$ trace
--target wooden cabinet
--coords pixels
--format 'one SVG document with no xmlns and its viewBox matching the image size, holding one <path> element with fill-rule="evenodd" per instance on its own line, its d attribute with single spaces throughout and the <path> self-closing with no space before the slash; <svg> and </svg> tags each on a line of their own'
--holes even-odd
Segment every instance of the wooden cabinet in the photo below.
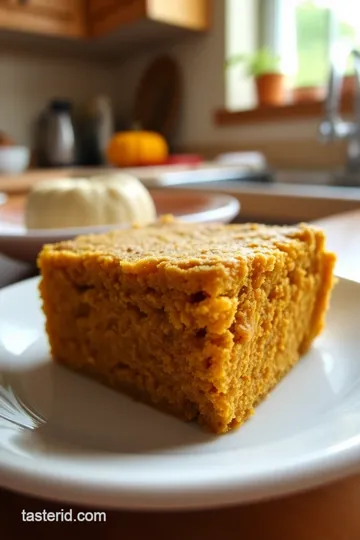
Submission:
<svg viewBox="0 0 360 540">
<path fill-rule="evenodd" d="M 81 37 L 86 35 L 85 5 L 83 0 L 0 0 L 0 28 L 17 31 L 73 37 Z"/>
<path fill-rule="evenodd" d="M 88 24 L 90 36 L 100 36 L 112 31 L 123 25 L 128 24 L 140 19 L 145 18 L 146 14 L 146 0 L 88 0 Z"/>
<path fill-rule="evenodd" d="M 146 20 L 171 26 L 199 31 L 208 29 L 209 25 L 210 0 L 88 0 L 89 33 L 93 36 L 100 36 L 117 29 L 132 22 Z"/>
<path fill-rule="evenodd" d="M 155 21 L 192 30 L 203 31 L 209 29 L 210 23 L 210 8 L 211 0 L 147 0 L 148 17 Z"/>
<path fill-rule="evenodd" d="M 27 33 L 80 38 L 85 48 L 88 39 L 104 36 L 116 31 L 119 39 L 113 43 L 113 47 L 119 44 L 126 47 L 129 43 L 146 42 L 163 35 L 171 36 L 174 29 L 184 29 L 196 31 L 208 30 L 209 24 L 210 3 L 217 0 L 0 0 L 0 29 L 11 30 L 20 34 Z"/>
</svg>

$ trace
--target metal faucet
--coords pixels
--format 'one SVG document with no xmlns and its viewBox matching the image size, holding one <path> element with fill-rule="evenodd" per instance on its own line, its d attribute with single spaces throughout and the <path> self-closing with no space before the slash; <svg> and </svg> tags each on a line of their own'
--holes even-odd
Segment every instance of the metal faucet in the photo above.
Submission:
<svg viewBox="0 0 360 540">
<path fill-rule="evenodd" d="M 347 156 L 347 160 L 343 171 L 335 175 L 335 183 L 346 185 L 360 186 L 360 52 L 356 50 L 345 49 L 338 46 L 334 48 L 329 78 L 328 83 L 327 96 L 325 103 L 325 115 L 319 127 L 320 136 L 321 140 L 329 142 L 339 139 L 348 139 Z M 346 121 L 341 118 L 339 110 L 342 82 L 346 69 L 347 61 L 350 56 L 353 56 L 356 75 L 356 85 L 354 97 L 354 116 L 353 121 Z"/>
</svg>

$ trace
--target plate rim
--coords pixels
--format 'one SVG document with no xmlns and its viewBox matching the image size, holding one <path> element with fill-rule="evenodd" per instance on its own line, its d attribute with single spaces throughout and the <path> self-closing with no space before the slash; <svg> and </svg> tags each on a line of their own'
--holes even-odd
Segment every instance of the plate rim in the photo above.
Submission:
<svg viewBox="0 0 360 540">
<path fill-rule="evenodd" d="M 327 460 L 325 467 L 322 455 L 308 467 L 305 473 L 297 473 L 292 467 L 283 478 L 272 474 L 263 475 L 261 480 L 255 479 L 239 485 L 238 478 L 230 482 L 228 477 L 219 482 L 203 483 L 197 486 L 187 484 L 183 486 L 169 485 L 158 488 L 153 485 L 135 487 L 131 484 L 123 485 L 120 489 L 116 486 L 75 479 L 60 479 L 55 472 L 42 476 L 34 473 L 35 468 L 26 467 L 20 468 L 13 464 L 3 467 L 0 459 L 0 487 L 24 494 L 70 504 L 95 506 L 100 509 L 137 510 L 149 511 L 196 510 L 216 508 L 252 503 L 290 495 L 319 487 L 359 472 L 360 466 L 360 446 L 358 445 L 352 452 L 344 452 L 338 457 Z M 322 463 L 322 467 L 316 467 L 317 463 Z"/>
<path fill-rule="evenodd" d="M 217 206 L 213 208 L 204 209 L 197 212 L 192 212 L 175 216 L 176 219 L 187 222 L 191 222 L 206 223 L 218 220 L 224 220 L 228 221 L 234 218 L 241 210 L 241 203 L 235 196 L 224 193 L 204 193 L 203 191 L 192 189 L 171 189 L 171 191 L 165 188 L 153 190 L 163 195 L 172 195 L 176 196 L 176 192 L 180 192 L 184 195 L 189 196 L 193 195 L 204 198 L 205 197 L 211 202 L 217 201 Z M 40 240 L 47 237 L 47 241 L 58 240 L 63 237 L 70 237 L 89 234 L 99 234 L 113 230 L 129 228 L 131 223 L 120 224 L 79 227 L 73 227 L 58 229 L 33 229 L 29 231 L 25 229 L 15 230 L 15 225 L 13 232 L 11 229 L 7 231 L 0 228 L 0 240 L 21 240 L 23 241 Z"/>
<path fill-rule="evenodd" d="M 143 479 L 139 482 L 130 481 L 115 485 L 95 477 L 74 476 L 74 470 L 59 482 L 58 472 L 51 468 L 51 460 L 42 464 L 42 474 L 30 459 L 22 459 L 19 455 L 7 453 L 8 459 L 3 460 L 4 452 L 0 446 L 0 486 L 29 495 L 44 497 L 50 500 L 79 504 L 93 505 L 99 508 L 107 508 L 148 510 L 203 509 L 253 502 L 285 495 L 320 486 L 360 471 L 360 433 L 351 444 L 339 450 L 331 452 L 324 456 L 323 452 L 311 453 L 300 463 L 298 459 L 293 463 L 289 462 L 279 475 L 277 470 L 269 470 L 264 474 L 252 474 L 244 479 L 244 474 L 236 475 L 236 470 L 231 478 L 219 468 L 220 476 L 212 475 L 208 480 L 191 478 L 187 482 L 167 483 L 164 479 L 155 485 L 153 479 Z M 35 285 L 41 279 L 37 276 L 11 285 L 0 290 L 0 301 L 3 291 Z M 338 277 L 338 284 L 360 287 L 359 283 L 353 280 Z M 194 456 L 184 456 L 190 460 Z"/>
</svg>

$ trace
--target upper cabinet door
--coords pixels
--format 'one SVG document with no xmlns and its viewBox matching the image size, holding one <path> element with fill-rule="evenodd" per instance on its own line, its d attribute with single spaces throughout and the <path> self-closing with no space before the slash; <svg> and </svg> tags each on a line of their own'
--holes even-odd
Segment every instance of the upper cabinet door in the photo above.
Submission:
<svg viewBox="0 0 360 540">
<path fill-rule="evenodd" d="M 133 22 L 146 16 L 147 0 L 88 0 L 89 27 L 90 35 L 97 36 L 105 34 L 121 26 L 121 25 Z"/>
<path fill-rule="evenodd" d="M 176 27 L 197 31 L 205 31 L 209 29 L 210 25 L 210 20 L 211 2 L 219 0 L 146 0 L 147 8 L 148 18 L 154 21 Z"/>
<path fill-rule="evenodd" d="M 63 36 L 76 37 L 85 36 L 86 32 L 85 21 L 85 0 L 0 0 L 0 27 L 28 32 L 44 33 Z"/>
<path fill-rule="evenodd" d="M 41 16 L 64 18 L 70 19 L 74 13 L 74 2 L 70 0 L 12 0 L 9 3 L 13 8 Z"/>
<path fill-rule="evenodd" d="M 163 26 L 183 28 L 196 31 L 204 31 L 209 28 L 210 8 L 211 0 L 88 0 L 88 5 L 89 25 L 90 35 L 97 36 L 105 34 L 122 26 L 140 20 L 146 20 L 158 23 Z"/>
</svg>

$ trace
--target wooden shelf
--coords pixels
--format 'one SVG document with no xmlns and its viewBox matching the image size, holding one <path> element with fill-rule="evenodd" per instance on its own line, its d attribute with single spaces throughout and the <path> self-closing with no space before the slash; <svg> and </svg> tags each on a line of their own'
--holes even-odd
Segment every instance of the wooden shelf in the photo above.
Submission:
<svg viewBox="0 0 360 540">
<path fill-rule="evenodd" d="M 227 126 L 243 124 L 269 122 L 285 120 L 311 118 L 320 118 L 324 113 L 324 100 L 317 101 L 285 104 L 281 106 L 265 107 L 258 107 L 250 110 L 236 111 L 229 111 L 225 109 L 216 110 L 214 117 L 215 124 L 219 126 Z M 342 114 L 350 113 L 353 109 L 353 96 L 350 92 L 343 95 L 340 109 Z"/>
</svg>

